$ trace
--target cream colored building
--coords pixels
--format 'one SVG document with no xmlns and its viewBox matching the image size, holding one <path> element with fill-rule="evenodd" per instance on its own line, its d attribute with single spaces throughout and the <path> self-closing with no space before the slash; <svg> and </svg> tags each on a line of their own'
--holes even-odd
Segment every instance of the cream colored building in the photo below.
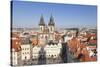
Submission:
<svg viewBox="0 0 100 67">
<path fill-rule="evenodd" d="M 46 52 L 46 58 L 55 58 L 59 57 L 61 50 L 62 46 L 61 43 L 57 43 L 59 44 L 56 44 L 52 45 L 54 44 L 46 45 L 44 49 Z"/>
<path fill-rule="evenodd" d="M 57 43 L 59 44 L 53 44 L 55 45 L 51 44 L 50 45 L 46 44 L 47 45 L 43 47 L 45 52 L 46 52 L 46 58 L 55 58 L 59 57 L 61 50 L 62 46 L 61 43 Z M 32 59 L 38 59 L 39 57 L 39 52 L 40 52 L 42 47 L 40 47 L 36 46 L 32 48 Z"/>
<path fill-rule="evenodd" d="M 38 59 L 39 55 L 39 50 L 40 52 L 41 47 L 36 46 L 32 48 L 32 59 Z"/>
<path fill-rule="evenodd" d="M 21 57 L 22 55 L 21 59 L 24 60 L 29 60 L 31 57 L 31 46 L 33 46 L 29 43 L 29 39 L 27 38 L 26 38 L 22 40 L 21 49 L 22 49 L 21 52 Z"/>
<path fill-rule="evenodd" d="M 21 60 L 21 51 L 19 51 L 21 50 L 17 51 L 14 49 L 12 49 L 12 65 L 14 65 L 15 66 L 20 64 Z M 18 49 L 20 49 L 19 47 Z"/>
</svg>

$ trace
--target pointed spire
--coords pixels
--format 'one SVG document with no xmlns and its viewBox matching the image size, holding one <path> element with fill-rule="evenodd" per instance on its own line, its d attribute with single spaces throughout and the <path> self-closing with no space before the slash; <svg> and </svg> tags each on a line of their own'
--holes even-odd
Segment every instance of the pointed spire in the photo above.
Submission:
<svg viewBox="0 0 100 67">
<path fill-rule="evenodd" d="M 39 25 L 45 26 L 43 15 L 42 14 L 40 20 Z"/>
<path fill-rule="evenodd" d="M 53 26 L 55 25 L 54 20 L 52 14 L 51 15 L 50 20 L 48 24 L 50 27 L 50 25 Z"/>
</svg>

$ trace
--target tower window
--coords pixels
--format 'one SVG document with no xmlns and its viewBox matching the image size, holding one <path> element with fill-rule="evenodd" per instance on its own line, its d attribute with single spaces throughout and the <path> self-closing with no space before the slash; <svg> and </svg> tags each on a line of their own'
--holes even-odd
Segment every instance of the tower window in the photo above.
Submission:
<svg viewBox="0 0 100 67">
<path fill-rule="evenodd" d="M 42 32 L 42 28 L 41 26 L 41 30 Z"/>
<path fill-rule="evenodd" d="M 50 29 L 52 32 L 52 27 Z"/>
</svg>

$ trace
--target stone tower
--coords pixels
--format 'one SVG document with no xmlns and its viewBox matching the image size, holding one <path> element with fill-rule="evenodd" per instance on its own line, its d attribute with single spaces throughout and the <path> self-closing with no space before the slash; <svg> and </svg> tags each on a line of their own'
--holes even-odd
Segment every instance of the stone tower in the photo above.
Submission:
<svg viewBox="0 0 100 67">
<path fill-rule="evenodd" d="M 51 15 L 48 25 L 49 32 L 52 33 L 55 31 L 55 25 L 54 20 L 52 15 Z"/>
<path fill-rule="evenodd" d="M 45 24 L 44 20 L 43 15 L 41 15 L 40 22 L 39 23 L 40 31 L 42 34 L 45 30 Z"/>
</svg>

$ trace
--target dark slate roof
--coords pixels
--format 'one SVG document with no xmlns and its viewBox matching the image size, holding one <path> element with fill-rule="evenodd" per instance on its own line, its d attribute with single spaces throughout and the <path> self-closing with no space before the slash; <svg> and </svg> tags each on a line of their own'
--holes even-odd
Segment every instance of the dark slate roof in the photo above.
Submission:
<svg viewBox="0 0 100 67">
<path fill-rule="evenodd" d="M 41 16 L 40 20 L 39 25 L 41 25 L 45 26 L 44 19 L 42 15 Z"/>
<path fill-rule="evenodd" d="M 48 24 L 49 25 L 54 26 L 55 25 L 54 20 L 51 14 L 50 20 Z"/>
</svg>

